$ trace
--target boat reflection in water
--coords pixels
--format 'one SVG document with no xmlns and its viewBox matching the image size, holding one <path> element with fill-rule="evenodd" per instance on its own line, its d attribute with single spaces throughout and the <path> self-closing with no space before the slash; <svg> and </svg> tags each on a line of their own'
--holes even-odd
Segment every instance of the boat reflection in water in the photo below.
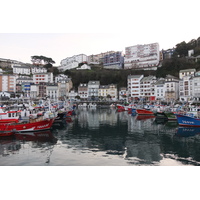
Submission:
<svg viewBox="0 0 200 200">
<path fill-rule="evenodd" d="M 194 136 L 200 134 L 200 127 L 179 127 L 177 131 L 176 136 L 183 137 L 189 137 Z"/>
<path fill-rule="evenodd" d="M 200 165 L 200 148 L 196 148 L 200 145 L 200 140 L 199 129 L 193 128 L 182 129 L 178 127 L 177 123 L 165 122 L 167 123 L 155 122 L 155 118 L 145 119 L 138 119 L 137 116 L 133 116 L 127 112 L 118 112 L 114 109 L 95 109 L 80 109 L 76 110 L 77 115 L 72 117 L 72 122 L 64 124 L 55 123 L 51 132 L 36 133 L 19 135 L 14 139 L 4 141 L 0 141 L 0 165 L 39 165 L 78 166 L 118 166 L 143 165 L 148 166 L 153 165 L 158 166 L 163 165 L 167 166 L 176 165 Z M 193 137 L 187 137 L 183 135 L 189 135 Z"/>
</svg>

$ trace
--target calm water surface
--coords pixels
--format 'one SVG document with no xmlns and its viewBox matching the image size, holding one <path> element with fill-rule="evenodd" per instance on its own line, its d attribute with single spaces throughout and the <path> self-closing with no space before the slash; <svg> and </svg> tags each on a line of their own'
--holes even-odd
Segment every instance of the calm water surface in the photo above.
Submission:
<svg viewBox="0 0 200 200">
<path fill-rule="evenodd" d="M 52 130 L 38 133 L 32 133 L 29 135 L 19 135 L 15 138 L 0 139 L 0 165 L 3 166 L 170 166 L 193 165 L 200 165 L 200 132 L 200 128 L 179 128 L 176 123 L 170 123 L 156 122 L 154 118 L 148 119 L 139 119 L 135 116 L 132 116 L 126 112 L 117 112 L 113 109 L 98 109 L 94 110 L 90 109 L 79 109 L 76 111 L 77 115 L 72 117 L 72 121 L 66 124 L 60 123 L 55 124 Z"/>
</svg>

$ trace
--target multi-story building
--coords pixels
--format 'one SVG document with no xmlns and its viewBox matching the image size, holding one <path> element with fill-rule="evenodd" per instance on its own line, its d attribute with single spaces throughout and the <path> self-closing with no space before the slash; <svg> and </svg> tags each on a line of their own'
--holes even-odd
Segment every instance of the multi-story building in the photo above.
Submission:
<svg viewBox="0 0 200 200">
<path fill-rule="evenodd" d="M 88 84 L 84 83 L 80 83 L 78 87 L 78 94 L 80 97 L 80 98 L 84 100 L 85 98 L 85 100 L 88 99 Z"/>
<path fill-rule="evenodd" d="M 0 74 L 0 91 L 15 92 L 16 92 L 16 76 L 14 75 L 6 75 Z"/>
<path fill-rule="evenodd" d="M 23 82 L 21 83 L 22 87 L 22 92 L 25 94 L 22 96 L 26 97 L 30 97 L 31 85 L 31 83 L 29 82 Z"/>
<path fill-rule="evenodd" d="M 106 100 L 107 97 L 109 93 L 108 94 L 109 86 L 107 85 L 100 85 L 99 88 L 99 94 L 98 94 L 100 99 L 102 100 Z"/>
<path fill-rule="evenodd" d="M 165 99 L 167 102 L 171 102 L 177 100 L 179 97 L 179 79 L 176 77 L 171 75 L 167 75 L 165 78 Z"/>
<path fill-rule="evenodd" d="M 103 60 L 103 64 L 104 68 L 109 69 L 122 69 L 124 65 L 124 57 L 122 53 L 123 52 L 118 51 L 118 52 L 111 53 L 104 56 Z"/>
<path fill-rule="evenodd" d="M 59 71 L 65 72 L 63 71 L 68 70 L 76 68 L 79 66 L 79 63 L 86 63 L 87 61 L 87 56 L 85 54 L 81 54 L 79 55 L 75 55 L 71 57 L 69 57 L 65 59 L 61 60 L 61 66 L 59 67 Z"/>
<path fill-rule="evenodd" d="M 88 99 L 91 100 L 98 100 L 99 92 L 100 81 L 89 81 L 88 84 Z"/>
<path fill-rule="evenodd" d="M 149 70 L 150 69 L 156 70 L 160 60 L 159 44 L 157 43 L 153 43 L 151 44 L 139 45 L 127 47 L 125 49 L 125 53 L 124 68 L 127 69 L 135 68 L 135 69 L 139 68 L 139 69 L 141 68 Z"/>
<path fill-rule="evenodd" d="M 35 84 L 31 84 L 30 91 L 31 89 L 30 96 L 31 98 L 36 99 L 39 94 L 39 86 Z"/>
<path fill-rule="evenodd" d="M 39 82 L 38 85 L 38 97 L 47 97 L 46 91 L 47 93 L 46 89 L 47 83 L 43 82 Z"/>
<path fill-rule="evenodd" d="M 165 79 L 163 78 L 161 78 L 157 80 L 154 85 L 155 91 L 155 99 L 160 101 L 164 101 L 165 99 Z"/>
<path fill-rule="evenodd" d="M 53 73 L 36 73 L 38 74 L 33 74 L 33 81 L 35 84 L 44 83 L 42 82 L 49 83 L 53 83 Z"/>
<path fill-rule="evenodd" d="M 58 84 L 50 83 L 48 83 L 46 87 L 46 92 L 47 96 L 51 99 L 57 100 L 58 98 L 58 93 L 59 95 L 58 90 Z"/>
<path fill-rule="evenodd" d="M 57 82 L 58 86 L 58 97 L 69 97 L 69 93 L 73 86 L 71 79 L 67 80 L 64 80 L 60 81 L 60 80 Z"/>
<path fill-rule="evenodd" d="M 131 100 L 137 100 L 141 98 L 141 96 L 140 83 L 142 79 L 145 76 L 143 75 L 129 75 L 127 79 L 128 95 L 129 98 L 131 98 Z"/>
<path fill-rule="evenodd" d="M 141 98 L 147 101 L 155 100 L 155 96 L 154 85 L 156 81 L 156 77 L 154 76 L 150 76 L 146 77 L 143 77 L 140 81 L 140 94 Z"/>
<path fill-rule="evenodd" d="M 109 54 L 115 53 L 115 51 L 109 51 L 107 52 L 94 55 L 91 55 L 87 57 L 87 63 L 90 64 L 98 64 L 103 63 L 103 60 L 104 56 L 108 55 Z"/>
</svg>

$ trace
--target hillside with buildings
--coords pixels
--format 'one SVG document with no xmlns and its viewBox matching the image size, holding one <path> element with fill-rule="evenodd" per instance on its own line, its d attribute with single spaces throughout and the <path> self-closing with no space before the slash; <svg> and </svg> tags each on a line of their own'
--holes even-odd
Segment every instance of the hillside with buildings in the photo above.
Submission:
<svg viewBox="0 0 200 200">
<path fill-rule="evenodd" d="M 34 64 L 28 64 L 9 59 L 0 59 L 0 98 L 8 97 L 33 98 L 44 98 L 48 97 L 52 99 L 63 98 L 89 100 L 130 100 L 128 101 L 145 99 L 147 101 L 155 100 L 160 101 L 200 101 L 200 87 L 199 82 L 200 72 L 200 38 L 187 43 L 183 42 L 177 44 L 175 48 L 160 51 L 158 43 L 130 46 L 125 48 L 125 54 L 119 51 L 110 51 L 103 53 L 87 56 L 83 54 L 77 55 L 63 59 L 60 66 L 56 68 L 49 64 L 45 65 L 33 63 Z"/>
</svg>

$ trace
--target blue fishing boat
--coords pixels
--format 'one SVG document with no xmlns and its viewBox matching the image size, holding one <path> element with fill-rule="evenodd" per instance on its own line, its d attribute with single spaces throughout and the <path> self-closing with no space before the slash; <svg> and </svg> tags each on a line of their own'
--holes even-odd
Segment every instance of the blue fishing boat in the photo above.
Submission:
<svg viewBox="0 0 200 200">
<path fill-rule="evenodd" d="M 179 137 L 189 137 L 194 136 L 198 134 L 200 134 L 200 127 L 179 127 L 176 134 L 175 135 Z"/>
<path fill-rule="evenodd" d="M 181 126 L 187 126 L 196 127 L 200 127 L 200 119 L 198 118 L 196 118 L 184 115 L 179 114 L 175 114 L 175 115 L 177 119 L 178 124 Z"/>
</svg>

